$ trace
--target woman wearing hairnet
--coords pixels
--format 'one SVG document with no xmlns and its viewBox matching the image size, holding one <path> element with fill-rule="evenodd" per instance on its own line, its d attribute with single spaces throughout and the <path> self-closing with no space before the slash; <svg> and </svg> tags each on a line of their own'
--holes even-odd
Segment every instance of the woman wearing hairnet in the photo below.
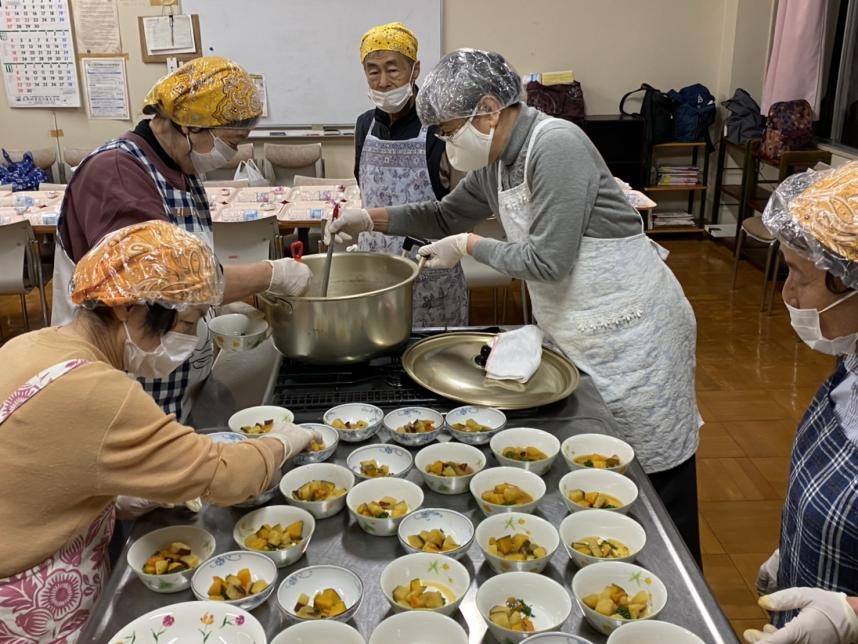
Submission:
<svg viewBox="0 0 858 644">
<path fill-rule="evenodd" d="M 576 125 L 547 116 L 523 104 L 520 75 L 498 54 L 465 48 L 449 54 L 430 72 L 416 101 L 422 123 L 438 126 L 452 166 L 469 173 L 444 200 L 374 209 L 346 211 L 328 230 L 343 242 L 369 229 L 394 234 L 416 234 L 441 240 L 420 250 L 429 257 L 428 267 L 450 268 L 466 254 L 512 277 L 526 280 L 538 323 L 579 367 L 590 374 L 616 419 L 624 438 L 632 444 L 693 554 L 699 560 L 695 459 L 700 423 L 694 390 L 696 325 L 693 312 L 678 283 L 642 231 L 642 220 L 625 198 L 596 149 Z M 486 239 L 466 232 L 492 213 L 498 214 L 508 241 Z"/>
<path fill-rule="evenodd" d="M 773 613 L 774 626 L 744 632 L 745 641 L 769 644 L 851 644 L 858 641 L 858 442 L 858 297 L 858 288 L 858 162 L 852 162 L 838 169 L 794 175 L 782 183 L 772 196 L 763 215 L 764 223 L 780 242 L 789 271 L 782 293 L 793 327 L 801 339 L 815 351 L 839 357 L 835 372 L 820 388 L 801 421 L 794 440 L 787 493 L 782 516 L 779 549 L 761 566 L 757 581 L 761 607 Z"/>
</svg>

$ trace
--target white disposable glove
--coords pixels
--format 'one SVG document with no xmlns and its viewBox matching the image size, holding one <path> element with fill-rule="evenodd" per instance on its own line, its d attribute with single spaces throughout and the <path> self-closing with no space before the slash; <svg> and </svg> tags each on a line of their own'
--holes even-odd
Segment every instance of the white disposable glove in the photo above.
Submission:
<svg viewBox="0 0 858 644">
<path fill-rule="evenodd" d="M 843 593 L 823 590 L 815 588 L 793 587 L 760 597 L 758 604 L 765 610 L 772 611 L 800 610 L 799 614 L 782 628 L 777 629 L 767 624 L 762 631 L 754 629 L 747 630 L 742 634 L 747 643 L 774 644 L 854 644 L 858 639 L 858 617 Z"/>
<path fill-rule="evenodd" d="M 768 559 L 760 566 L 756 581 L 756 589 L 759 596 L 762 596 L 770 594 L 777 590 L 777 576 L 780 562 L 779 549 L 776 549 Z"/>
<path fill-rule="evenodd" d="M 467 249 L 468 237 L 468 232 L 450 236 L 422 247 L 418 250 L 418 254 L 429 258 L 425 266 L 430 269 L 448 269 L 453 267 L 460 262 L 462 258 L 468 255 Z"/>
<path fill-rule="evenodd" d="M 299 296 L 306 292 L 308 288 L 313 275 L 311 269 L 304 264 L 289 258 L 274 260 L 265 260 L 272 266 L 272 274 L 270 284 L 267 293 L 277 297 Z"/>
<path fill-rule="evenodd" d="M 306 428 L 292 423 L 284 422 L 280 422 L 275 424 L 271 431 L 263 436 L 266 438 L 273 438 L 278 440 L 284 445 L 284 457 L 278 467 L 281 467 L 286 461 L 302 452 L 309 444 L 311 440 L 322 440 L 321 432 L 314 429 Z"/>
<path fill-rule="evenodd" d="M 334 220 L 328 220 L 325 227 L 323 240 L 326 246 L 330 246 L 332 235 L 335 242 L 343 244 L 349 242 L 356 241 L 361 232 L 371 232 L 374 227 L 373 221 L 366 209 L 343 209 L 339 211 L 339 217 Z"/>
</svg>

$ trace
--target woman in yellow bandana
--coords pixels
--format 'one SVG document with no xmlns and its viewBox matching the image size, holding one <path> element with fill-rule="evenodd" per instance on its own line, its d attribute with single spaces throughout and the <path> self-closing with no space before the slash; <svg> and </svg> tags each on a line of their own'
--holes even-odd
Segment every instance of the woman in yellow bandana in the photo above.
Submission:
<svg viewBox="0 0 858 644">
<path fill-rule="evenodd" d="M 199 175 L 229 163 L 261 114 L 261 104 L 251 77 L 237 64 L 223 57 L 196 58 L 157 82 L 144 100 L 143 113 L 151 116 L 131 131 L 97 149 L 78 167 L 66 191 L 58 225 L 58 242 L 54 275 L 53 324 L 65 324 L 71 321 L 72 308 L 67 287 L 75 264 L 106 234 L 132 224 L 160 218 L 193 233 L 212 246 L 212 226 L 208 203 Z M 311 272 L 304 264 L 285 259 L 238 266 L 224 266 L 224 304 L 267 290 L 277 296 L 300 295 L 310 282 Z M 202 324 L 195 352 L 171 374 L 135 373 L 166 413 L 174 413 L 181 420 L 188 418 L 193 394 L 210 371 L 214 352 Z"/>
<path fill-rule="evenodd" d="M 412 202 L 441 200 L 450 191 L 450 173 L 444 142 L 435 136 L 436 127 L 424 127 L 417 114 L 415 103 L 417 92 L 416 80 L 420 72 L 417 37 L 402 23 L 390 23 L 372 28 L 363 36 L 360 46 L 360 58 L 369 87 L 368 96 L 376 107 L 358 116 L 355 131 L 355 175 L 360 184 L 365 208 L 385 207 Z M 413 322 L 415 327 L 464 326 L 468 321 L 468 293 L 461 265 L 450 269 L 423 270 L 415 286 L 413 300 Z M 404 237 L 370 232 L 360 235 L 359 250 L 400 254 Z"/>
</svg>

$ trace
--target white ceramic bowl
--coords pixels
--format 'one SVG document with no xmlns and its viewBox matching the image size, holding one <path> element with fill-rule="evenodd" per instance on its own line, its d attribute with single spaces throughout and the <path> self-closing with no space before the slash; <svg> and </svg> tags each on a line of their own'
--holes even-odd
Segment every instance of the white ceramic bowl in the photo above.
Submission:
<svg viewBox="0 0 858 644">
<path fill-rule="evenodd" d="M 581 569 L 573 577 L 571 586 L 573 594 L 587 620 L 597 631 L 608 635 L 624 624 L 640 620 L 628 620 L 620 618 L 612 618 L 599 613 L 585 605 L 582 598 L 593 593 L 599 593 L 607 586 L 615 584 L 621 587 L 631 596 L 642 590 L 646 590 L 650 595 L 650 611 L 644 619 L 655 619 L 667 603 L 667 591 L 662 581 L 655 575 L 642 567 L 626 562 L 598 562 Z"/>
<path fill-rule="evenodd" d="M 402 445 L 410 447 L 422 446 L 431 443 L 440 435 L 444 425 L 444 418 L 439 412 L 423 407 L 406 407 L 389 412 L 384 418 L 383 423 L 392 440 Z M 433 421 L 435 428 L 432 432 L 408 434 L 397 431 L 400 427 L 417 420 L 426 420 Z"/>
<path fill-rule="evenodd" d="M 470 490 L 478 505 L 487 517 L 493 514 L 514 512 L 525 513 L 531 513 L 545 493 L 546 487 L 542 478 L 529 471 L 513 467 L 496 467 L 481 471 L 473 477 L 470 483 Z M 516 485 L 533 498 L 532 502 L 524 504 L 507 506 L 488 503 L 481 498 L 483 493 L 491 490 L 497 485 L 503 483 Z"/>
<path fill-rule="evenodd" d="M 264 437 L 266 434 L 249 434 L 241 430 L 242 427 L 251 426 L 257 423 L 261 423 L 267 420 L 274 420 L 275 423 L 280 422 L 294 422 L 294 414 L 289 410 L 282 407 L 266 405 L 261 405 L 247 408 L 239 411 L 234 414 L 229 418 L 228 423 L 230 430 L 241 434 L 249 438 L 257 438 Z"/>
<path fill-rule="evenodd" d="M 461 563 L 445 555 L 425 553 L 414 553 L 397 558 L 387 565 L 381 573 L 380 582 L 382 592 L 395 612 L 401 612 L 409 610 L 423 610 L 451 616 L 456 610 L 470 587 L 471 579 L 467 570 Z M 398 585 L 407 585 L 415 578 L 425 581 L 433 582 L 442 585 L 451 591 L 456 599 L 450 600 L 442 607 L 435 609 L 410 609 L 394 601 L 393 592 Z"/>
<path fill-rule="evenodd" d="M 400 523 L 398 530 L 399 542 L 408 553 L 419 553 L 424 551 L 415 548 L 407 542 L 408 537 L 419 533 L 424 530 L 442 529 L 446 535 L 450 536 L 460 545 L 457 549 L 441 553 L 455 559 L 461 558 L 469 549 L 474 539 L 475 529 L 470 519 L 463 514 L 446 508 L 422 508 L 406 516 Z"/>
<path fill-rule="evenodd" d="M 606 644 L 704 644 L 704 640 L 682 627 L 666 622 L 654 620 L 646 620 L 626 623 L 611 633 Z"/>
<path fill-rule="evenodd" d="M 267 582 L 268 586 L 262 591 L 242 599 L 234 600 L 226 600 L 222 602 L 250 611 L 263 603 L 273 592 L 277 579 L 277 568 L 274 562 L 268 557 L 261 553 L 245 551 L 233 551 L 214 556 L 200 565 L 195 572 L 191 581 L 191 587 L 198 600 L 208 600 L 208 590 L 212 583 L 214 575 L 224 579 L 231 574 L 235 574 L 243 568 L 249 568 L 253 582 L 262 580 Z"/>
<path fill-rule="evenodd" d="M 455 621 L 451 618 L 441 614 L 425 611 L 408 611 L 391 616 L 383 621 L 374 629 L 368 644 L 468 644 L 468 636 L 464 629 Z"/>
<path fill-rule="evenodd" d="M 173 593 L 188 589 L 191 584 L 191 578 L 194 573 L 194 569 L 163 575 L 153 575 L 144 573 L 143 568 L 147 560 L 155 553 L 166 548 L 173 542 L 181 542 L 191 547 L 192 553 L 198 557 L 201 563 L 211 557 L 215 550 L 215 539 L 210 533 L 203 529 L 188 525 L 174 526 L 158 529 L 143 535 L 132 544 L 127 553 L 127 562 L 148 589 L 161 593 Z"/>
<path fill-rule="evenodd" d="M 283 475 L 280 484 L 281 493 L 288 503 L 308 511 L 317 519 L 323 519 L 333 516 L 338 513 L 345 507 L 347 494 L 353 487 L 355 483 L 354 475 L 345 467 L 330 463 L 315 463 L 294 468 Z M 314 480 L 328 481 L 346 490 L 346 494 L 322 501 L 303 501 L 296 498 L 292 493 L 304 484 Z"/>
<path fill-rule="evenodd" d="M 293 610 L 301 593 L 308 595 L 312 603 L 315 594 L 327 588 L 333 588 L 341 597 L 347 608 L 346 612 L 331 619 L 336 621 L 347 622 L 353 617 L 361 603 L 363 592 L 363 585 L 359 576 L 353 572 L 345 568 L 333 565 L 314 565 L 296 571 L 287 576 L 280 585 L 277 592 L 277 601 L 290 620 L 295 622 L 320 621 L 318 620 L 307 620 L 297 615 Z"/>
<path fill-rule="evenodd" d="M 279 484 L 282 477 L 282 470 L 275 470 L 271 483 L 267 489 L 259 495 L 247 501 L 237 503 L 232 506 L 240 509 L 247 508 L 254 508 L 259 507 L 268 503 L 274 498 L 279 488 Z"/>
<path fill-rule="evenodd" d="M 231 431 L 221 431 L 219 432 L 214 432 L 206 434 L 213 442 L 218 443 L 234 444 L 248 439 L 248 437 L 242 433 L 239 433 Z"/>
<path fill-rule="evenodd" d="M 560 537 L 571 560 L 581 567 L 594 563 L 606 561 L 621 561 L 630 562 L 634 560 L 646 544 L 646 533 L 643 527 L 635 520 L 623 514 L 606 510 L 596 509 L 585 512 L 576 512 L 569 515 L 562 521 L 559 527 Z M 629 547 L 630 553 L 627 557 L 606 559 L 580 553 L 572 548 L 571 544 L 586 537 L 613 538 Z"/>
<path fill-rule="evenodd" d="M 576 635 L 557 631 L 537 634 L 524 639 L 522 644 L 592 644 L 591 641 Z"/>
<path fill-rule="evenodd" d="M 332 620 L 317 620 L 298 623 L 291 626 L 277 635 L 269 644 L 325 644 L 329 643 L 344 644 L 366 644 L 365 640 L 356 629 L 344 623 Z"/>
<path fill-rule="evenodd" d="M 513 631 L 494 624 L 489 618 L 491 608 L 497 605 L 502 605 L 512 596 L 522 600 L 533 609 L 534 633 L 557 630 L 567 619 L 572 609 L 572 601 L 566 589 L 557 582 L 543 575 L 527 572 L 509 572 L 494 576 L 483 583 L 478 589 L 476 596 L 476 607 L 487 624 L 489 629 L 499 643 L 520 642 L 528 637 L 530 633 Z"/>
<path fill-rule="evenodd" d="M 486 467 L 486 458 L 482 451 L 472 446 L 454 442 L 445 442 L 431 445 L 423 448 L 415 455 L 414 462 L 428 488 L 437 493 L 449 495 L 461 494 L 468 491 L 471 479 Z M 475 473 L 457 477 L 448 477 L 429 474 L 426 470 L 430 464 L 438 460 L 469 464 Z"/>
<path fill-rule="evenodd" d="M 368 427 L 361 429 L 335 429 L 339 434 L 341 440 L 347 442 L 361 442 L 375 435 L 382 426 L 384 414 L 380 408 L 372 405 L 361 403 L 348 403 L 333 407 L 324 413 L 323 418 L 324 424 L 331 426 L 335 419 L 339 419 L 345 422 L 351 422 L 364 421 L 368 423 Z"/>
<path fill-rule="evenodd" d="M 300 453 L 291 460 L 294 465 L 303 465 L 313 463 L 317 463 L 325 461 L 333 455 L 339 443 L 339 433 L 334 429 L 326 425 L 318 423 L 304 423 L 300 426 L 318 431 L 321 435 L 325 446 L 322 450 L 315 452 L 305 451 Z"/>
<path fill-rule="evenodd" d="M 208 328 L 211 336 L 218 347 L 227 352 L 245 351 L 253 349 L 260 345 L 267 338 L 269 331 L 269 325 L 265 319 L 257 318 L 252 318 L 246 315 L 238 313 L 217 316 L 208 322 Z"/>
<path fill-rule="evenodd" d="M 560 450 L 560 442 L 554 435 L 539 429 L 529 428 L 509 428 L 493 436 L 490 441 L 490 447 L 500 465 L 505 466 L 517 467 L 531 471 L 538 475 L 543 476 L 550 470 Z M 503 456 L 503 450 L 509 447 L 534 447 L 546 454 L 547 458 L 534 461 L 521 461 Z"/>
<path fill-rule="evenodd" d="M 472 406 L 462 406 L 454 409 L 447 413 L 445 420 L 447 428 L 451 435 L 461 442 L 472 445 L 482 445 L 488 443 L 494 435 L 505 427 L 507 421 L 506 416 L 503 412 L 495 408 Z M 492 427 L 491 431 L 481 432 L 467 432 L 458 430 L 453 427 L 454 424 L 463 423 L 469 418 L 482 425 Z"/>
<path fill-rule="evenodd" d="M 374 460 L 380 465 L 385 465 L 389 466 L 389 477 L 404 478 L 412 468 L 413 458 L 408 450 L 398 445 L 382 443 L 376 443 L 355 449 L 347 456 L 346 465 L 358 479 L 365 480 L 369 479 L 361 470 L 361 461 Z"/>
<path fill-rule="evenodd" d="M 145 614 L 126 625 L 105 641 L 121 643 L 140 641 L 151 636 L 153 632 L 162 632 L 165 640 L 173 642 L 199 642 L 204 637 L 214 636 L 210 641 L 231 642 L 246 644 L 266 642 L 265 631 L 257 619 L 248 612 L 222 601 L 189 601 L 159 608 Z"/>
<path fill-rule="evenodd" d="M 356 510 L 363 503 L 369 503 L 380 499 L 386 495 L 407 503 L 408 511 L 406 515 L 419 509 L 422 505 L 424 498 L 423 490 L 417 485 L 404 479 L 389 478 L 372 479 L 361 482 L 351 489 L 347 495 L 346 502 L 350 512 L 362 529 L 369 534 L 376 536 L 391 536 L 396 534 L 399 526 L 404 517 L 392 518 L 375 518 L 359 515 Z"/>
<path fill-rule="evenodd" d="M 542 572 L 548 564 L 551 557 L 558 547 L 560 542 L 560 538 L 554 526 L 546 520 L 536 516 L 519 512 L 508 512 L 487 517 L 476 528 L 476 540 L 488 563 L 495 572 L 500 573 L 513 571 Z M 513 535 L 517 533 L 525 533 L 533 543 L 545 548 L 547 555 L 538 559 L 526 561 L 511 561 L 494 555 L 489 552 L 489 539 L 493 537 L 497 539 L 507 535 Z"/>
<path fill-rule="evenodd" d="M 581 506 L 571 500 L 568 495 L 571 490 L 580 489 L 586 493 L 594 491 L 611 495 L 624 504 L 619 508 L 606 508 L 610 511 L 626 514 L 638 495 L 638 489 L 635 483 L 625 476 L 611 471 L 587 468 L 571 471 L 562 477 L 558 486 L 562 499 L 570 512 L 589 511 L 595 509 Z"/>
<path fill-rule="evenodd" d="M 315 519 L 309 512 L 298 507 L 283 505 L 275 505 L 258 509 L 243 516 L 235 525 L 233 532 L 233 538 L 239 548 L 253 552 L 258 552 L 267 556 L 279 567 L 284 567 L 295 563 L 306 551 L 315 529 Z M 302 541 L 289 548 L 270 551 L 261 551 L 253 550 L 245 545 L 245 538 L 254 533 L 264 524 L 272 525 L 279 524 L 285 527 L 297 521 L 303 521 Z"/>
<path fill-rule="evenodd" d="M 592 433 L 573 435 L 562 442 L 561 451 L 564 459 L 571 470 L 584 469 L 592 469 L 586 466 L 575 463 L 573 459 L 582 455 L 597 453 L 607 456 L 617 455 L 620 460 L 620 465 L 616 467 L 607 469 L 621 473 L 625 472 L 629 464 L 634 460 L 635 454 L 634 449 L 624 441 L 611 435 Z"/>
</svg>

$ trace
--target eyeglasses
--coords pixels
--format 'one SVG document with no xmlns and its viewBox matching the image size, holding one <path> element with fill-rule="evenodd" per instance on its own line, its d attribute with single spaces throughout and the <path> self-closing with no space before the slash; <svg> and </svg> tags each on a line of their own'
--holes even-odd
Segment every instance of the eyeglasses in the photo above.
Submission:
<svg viewBox="0 0 858 644">
<path fill-rule="evenodd" d="M 435 137 L 446 143 L 451 142 L 455 137 L 467 124 L 471 122 L 474 116 L 472 115 L 460 126 L 450 133 L 446 134 L 441 133 L 440 129 L 435 133 Z"/>
</svg>

